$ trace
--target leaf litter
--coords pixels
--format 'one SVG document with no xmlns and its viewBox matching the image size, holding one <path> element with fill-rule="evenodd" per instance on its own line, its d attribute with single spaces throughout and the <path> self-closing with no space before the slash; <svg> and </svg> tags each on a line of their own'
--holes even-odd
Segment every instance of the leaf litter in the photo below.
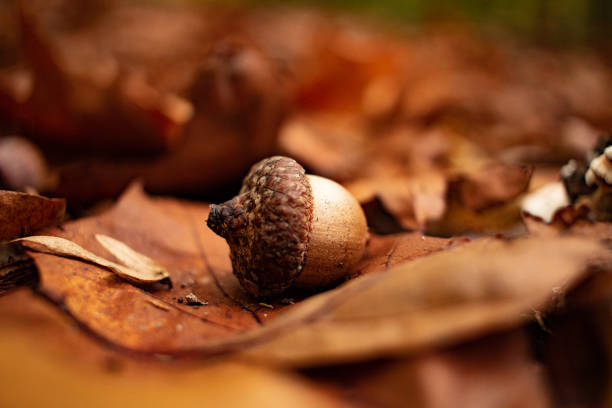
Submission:
<svg viewBox="0 0 612 408">
<path fill-rule="evenodd" d="M 35 244 L 42 247 L 46 251 L 52 254 L 80 259 L 108 269 L 123 278 L 133 283 L 137 284 L 158 282 L 169 277 L 168 272 L 161 266 L 156 263 L 151 259 L 134 251 L 126 245 L 119 241 L 105 235 L 100 234 L 96 234 L 95 237 L 103 246 L 121 260 L 124 265 L 121 265 L 96 255 L 86 250 L 73 242 L 63 238 L 51 236 L 31 236 L 17 239 L 15 242 Z"/>
<path fill-rule="evenodd" d="M 20 1 L 11 22 L 0 5 L 0 21 L 10 29 L 0 40 L 0 55 L 10 56 L 0 70 L 0 111 L 37 143 L 53 169 L 40 165 L 37 145 L 15 156 L 0 142 L 0 169 L 36 169 L 28 180 L 11 177 L 78 206 L 116 195 L 138 176 L 150 192 L 207 196 L 231 189 L 254 161 L 272 153 L 292 154 L 311 171 L 344 183 L 364 205 L 372 231 L 394 234 L 371 236 L 365 257 L 346 282 L 338 282 L 321 293 L 291 291 L 282 299 L 263 305 L 245 295 L 231 273 L 227 246 L 204 227 L 207 204 L 148 196 L 134 186 L 108 211 L 52 227 L 63 215 L 65 202 L 31 194 L 0 192 L 0 240 L 10 240 L 46 228 L 40 234 L 64 239 L 124 270 L 166 271 L 174 285 L 131 283 L 95 263 L 28 250 L 38 268 L 37 296 L 16 291 L 13 301 L 37 309 L 29 319 L 5 301 L 1 319 L 22 316 L 32 327 L 10 332 L 18 337 L 3 344 L 29 367 L 42 368 L 17 349 L 39 325 L 45 328 L 61 310 L 80 327 L 74 336 L 95 338 L 118 361 L 129 367 L 129 354 L 153 356 L 161 372 L 181 357 L 224 353 L 266 364 L 301 368 L 332 365 L 353 372 L 355 384 L 338 386 L 344 401 L 386 406 L 475 406 L 474 401 L 496 401 L 493 405 L 562 406 L 595 406 L 594 401 L 612 401 L 597 392 L 605 388 L 609 345 L 610 223 L 593 222 L 580 206 L 553 211 L 559 203 L 537 202 L 533 211 L 549 224 L 520 212 L 524 194 L 543 182 L 557 181 L 559 163 L 588 155 L 602 130 L 612 126 L 610 112 L 612 75 L 607 63 L 594 50 L 550 49 L 500 38 L 490 41 L 461 26 L 432 26 L 420 33 L 375 32 L 362 23 L 290 9 L 231 12 L 201 8 L 116 4 L 105 7 L 65 7 L 75 14 L 56 13 L 53 4 Z M 117 383 L 110 393 L 68 374 L 70 381 L 109 398 L 127 394 Z M 593 376 L 582 381 L 562 363 L 568 359 L 573 367 L 593 367 Z M 526 342 L 536 342 L 545 363 L 535 361 Z M 527 237 L 506 241 L 481 236 L 498 235 Z M 266 376 L 275 391 L 288 385 Z M 237 373 L 245 383 L 259 374 Z M 249 40 L 223 39 L 238 32 Z M 37 353 L 40 362 L 62 366 Z M 214 371 L 200 381 L 210 382 L 218 372 Z M 23 52 L 19 48 L 18 37 L 27 40 Z M 164 398 L 155 392 L 151 407 Z M 188 305 L 191 298 L 208 305 Z M 73 354 L 87 357 L 86 347 Z M 153 24 L 168 30 L 149 30 Z M 92 135 L 84 145 L 82 135 Z"/>
<path fill-rule="evenodd" d="M 226 254 L 225 243 L 202 227 L 195 242 L 192 220 L 205 220 L 207 207 L 171 199 L 149 198 L 134 186 L 109 213 L 64 224 L 64 231 L 52 231 L 90 245 L 97 242 L 88 229 L 95 228 L 98 234 L 110 230 L 131 246 L 141 245 L 166 266 L 174 282 L 193 281 L 184 290 L 176 283 L 172 289 L 158 288 L 146 290 L 115 280 L 103 269 L 72 260 L 29 251 L 38 266 L 41 279 L 39 290 L 65 307 L 71 316 L 105 340 L 135 352 L 184 355 L 225 353 L 240 350 L 244 357 L 283 365 L 306 366 L 392 355 L 462 341 L 523 324 L 534 319 L 534 309 L 544 312 L 554 309 L 555 301 L 586 277 L 590 263 L 610 256 L 596 241 L 569 237 L 551 238 L 523 238 L 512 242 L 484 239 L 452 246 L 452 241 L 409 234 L 372 240 L 370 248 L 382 247 L 365 257 L 360 276 L 337 288 L 289 305 L 280 302 L 267 312 L 274 312 L 262 327 L 254 312 L 258 304 L 243 293 L 232 274 L 226 257 L 209 255 L 210 247 Z M 190 295 L 207 299 L 208 307 L 196 309 L 177 304 L 171 299 Z M 154 224 L 133 219 L 130 226 L 120 227 L 128 213 L 139 213 L 157 220 Z M 433 244 L 430 240 L 439 241 L 432 254 L 406 262 L 414 254 Z M 187 235 L 168 237 L 163 227 L 168 221 L 176 225 L 175 231 Z M 141 306 L 152 300 L 163 302 L 169 310 Z M 394 264 L 394 255 L 401 259 Z"/>
</svg>

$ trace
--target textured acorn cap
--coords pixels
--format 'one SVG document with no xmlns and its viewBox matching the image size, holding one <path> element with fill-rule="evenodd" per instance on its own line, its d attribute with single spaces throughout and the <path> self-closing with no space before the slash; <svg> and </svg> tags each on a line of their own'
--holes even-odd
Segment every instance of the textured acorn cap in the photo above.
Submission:
<svg viewBox="0 0 612 408">
<path fill-rule="evenodd" d="M 266 297 L 279 294 L 293 284 L 304 268 L 305 260 L 309 245 L 313 213 L 313 199 L 311 187 L 304 170 L 294 159 L 278 156 L 274 156 L 255 164 L 245 178 L 239 195 L 228 202 L 218 205 L 211 205 L 207 225 L 215 232 L 226 239 L 230 247 L 233 270 L 243 288 L 256 297 Z"/>
</svg>

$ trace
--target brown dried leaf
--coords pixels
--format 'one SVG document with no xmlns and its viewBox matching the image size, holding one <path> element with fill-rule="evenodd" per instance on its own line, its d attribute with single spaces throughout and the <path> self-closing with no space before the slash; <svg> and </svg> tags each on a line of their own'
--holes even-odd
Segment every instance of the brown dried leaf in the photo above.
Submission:
<svg viewBox="0 0 612 408">
<path fill-rule="evenodd" d="M 213 19 L 206 18 L 208 11 L 205 6 L 181 7 L 162 7 L 158 5 L 115 3 L 107 5 L 54 4 L 35 1 L 18 4 L 22 62 L 14 69 L 0 71 L 0 111 L 43 147 L 58 168 L 59 184 L 49 186 L 55 195 L 68 198 L 73 205 L 92 204 L 102 198 L 118 196 L 134 179 L 142 179 L 148 190 L 160 193 L 202 194 L 214 191 L 239 180 L 254 162 L 274 153 L 278 129 L 287 111 L 286 66 L 253 37 L 225 34 L 227 12 L 216 6 Z M 27 89 L 20 92 L 2 84 L 28 83 Z M 234 27 L 236 15 L 232 12 L 230 25 Z M 159 30 L 150 30 L 150 26 L 163 27 Z M 83 134 L 89 135 L 86 144 L 82 138 Z"/>
<path fill-rule="evenodd" d="M 96 234 L 95 236 L 99 243 L 101 244 L 110 252 L 125 265 L 135 270 L 144 272 L 152 278 L 155 277 L 159 280 L 169 277 L 167 270 L 150 258 L 135 251 L 125 244 L 111 237 L 101 234 Z"/>
<path fill-rule="evenodd" d="M 515 166 L 498 163 L 494 163 L 486 166 L 474 172 L 467 174 L 459 175 L 456 179 L 451 181 L 449 188 L 450 194 L 455 196 L 460 203 L 468 209 L 475 211 L 481 211 L 491 207 L 496 206 L 510 202 L 528 188 L 533 168 L 522 166 Z"/>
<path fill-rule="evenodd" d="M 289 118 L 279 132 L 279 147 L 287 155 L 294 158 L 313 173 L 339 181 L 351 179 L 359 169 L 363 161 L 362 143 L 364 138 L 363 131 L 355 121 L 354 117 L 347 118 L 340 115 L 309 118 L 297 117 Z"/>
<path fill-rule="evenodd" d="M 294 365 L 307 365 L 363 359 L 413 351 L 421 348 L 452 343 L 521 324 L 533 319 L 534 310 L 545 311 L 551 309 L 556 298 L 563 295 L 583 277 L 588 263 L 597 255 L 610 258 L 610 254 L 595 242 L 584 239 L 570 238 L 541 239 L 529 238 L 507 243 L 499 241 L 482 240 L 400 265 L 383 274 L 374 274 L 357 279 L 337 289 L 309 299 L 269 324 L 263 331 L 279 333 L 268 341 L 245 351 L 246 356 L 263 361 Z"/>
<path fill-rule="evenodd" d="M 96 255 L 88 251 L 71 241 L 62 238 L 51 236 L 32 236 L 19 239 L 15 241 L 38 244 L 50 253 L 55 255 L 71 257 L 90 262 L 110 270 L 128 281 L 135 283 L 149 283 L 158 282 L 169 277 L 167 270 L 149 258 L 136 252 L 123 243 L 112 238 L 101 234 L 96 234 L 96 239 L 127 266 L 123 266 Z"/>
<path fill-rule="evenodd" d="M 601 248 L 591 240 L 574 238 L 524 239 L 509 243 L 485 240 L 469 244 L 387 269 L 399 262 L 449 247 L 454 241 L 404 234 L 391 237 L 373 237 L 366 257 L 356 272 L 357 278 L 341 287 L 292 305 L 288 302 L 260 305 L 245 295 L 232 273 L 226 243 L 203 226 L 208 207 L 169 199 L 147 197 L 137 188 L 132 188 L 114 209 L 101 215 L 66 224 L 62 231 L 53 231 L 89 248 L 98 245 L 93 233 L 110 234 L 168 267 L 174 286 L 171 290 L 153 287 L 146 291 L 113 278 L 109 272 L 78 261 L 32 252 L 40 272 L 40 290 L 98 336 L 120 347 L 144 353 L 194 353 L 207 354 L 246 349 L 246 356 L 280 364 L 307 365 L 354 360 L 411 351 L 428 346 L 452 343 L 493 331 L 519 325 L 531 319 L 533 310 L 550 307 L 554 299 L 582 278 L 588 259 L 601 253 Z M 189 294 L 206 301 L 208 305 L 194 306 L 176 302 Z"/>
<path fill-rule="evenodd" d="M 532 352 L 546 368 L 549 387 L 555 398 L 554 407 L 609 407 L 612 380 L 609 374 L 612 360 L 612 312 L 610 305 L 612 290 L 610 285 L 612 265 L 608 265 L 606 272 L 598 274 L 579 286 L 574 294 L 566 299 L 562 308 L 555 313 L 543 317 L 538 323 L 540 330 Z M 584 298 L 585 291 L 588 287 L 607 290 L 607 296 Z M 603 286 L 600 278 L 607 278 L 609 285 Z"/>
<path fill-rule="evenodd" d="M 259 324 L 253 306 L 241 290 L 232 273 L 226 243 L 204 227 L 208 207 L 166 199 L 149 199 L 137 188 L 132 188 L 112 210 L 92 218 L 86 218 L 66 224 L 63 231 L 55 230 L 48 232 L 65 237 L 85 248 L 101 248 L 94 234 L 111 235 L 167 267 L 173 283 L 173 289 L 153 286 L 146 291 L 117 278 L 111 272 L 78 261 L 30 251 L 39 269 L 41 291 L 54 301 L 62 304 L 71 315 L 99 336 L 121 347 L 141 352 L 172 352 L 222 341 Z M 198 309 L 177 302 L 191 292 L 209 304 Z M 156 305 L 165 304 L 167 310 Z"/>
<path fill-rule="evenodd" d="M 363 205 L 377 198 L 386 210 L 393 215 L 404 229 L 413 230 L 423 230 L 426 224 L 439 219 L 443 215 L 446 208 L 445 196 L 446 192 L 446 181 L 442 174 L 434 170 L 416 177 L 374 178 L 364 178 L 348 185 L 347 188 Z"/>
<path fill-rule="evenodd" d="M 436 408 L 509 407 L 538 408 L 552 407 L 545 370 L 534 359 L 529 337 L 525 331 L 517 330 L 485 338 L 445 350 L 436 350 L 409 357 L 331 367 L 315 368 L 307 371 L 315 380 L 326 385 L 335 393 L 351 401 L 367 401 L 378 407 L 417 408 L 427 407 Z"/>
<path fill-rule="evenodd" d="M 380 236 L 374 235 L 370 240 L 366 249 L 366 253 L 364 257 L 353 273 L 352 277 L 385 271 L 402 263 L 430 255 L 431 254 L 469 242 L 468 238 L 457 238 L 449 239 L 436 237 L 426 236 L 418 232 Z"/>
<path fill-rule="evenodd" d="M 170 356 L 159 356 L 148 359 L 136 359 L 96 341 L 57 308 L 43 298 L 25 290 L 20 290 L 0 299 L 0 346 L 3 362 L 0 366 L 0 382 L 4 391 L 0 394 L 0 407 L 24 407 L 41 406 L 56 407 L 79 406 L 105 407 L 144 406 L 151 407 L 188 406 L 197 401 L 198 405 L 216 407 L 338 407 L 338 403 L 318 389 L 315 385 L 287 372 L 263 367 L 248 366 L 230 361 L 211 362 L 175 360 Z"/>
<path fill-rule="evenodd" d="M 574 236 L 583 237 L 593 239 L 598 239 L 603 241 L 608 240 L 612 237 L 612 223 L 606 222 L 594 222 L 588 218 L 589 210 L 583 206 L 569 206 L 556 212 L 550 223 L 545 222 L 537 217 L 533 217 L 528 214 L 523 214 L 523 220 L 530 235 L 546 237 L 553 236 L 558 236 L 570 234 Z"/>
<path fill-rule="evenodd" d="M 465 207 L 461 204 L 451 200 L 442 218 L 427 225 L 426 232 L 432 235 L 449 237 L 463 234 L 480 235 L 486 235 L 490 236 L 500 234 L 506 236 L 513 237 L 520 236 L 526 232 L 522 223 L 520 207 L 516 200 L 501 206 L 497 206 L 481 211 L 473 211 Z"/>
<path fill-rule="evenodd" d="M 186 125 L 180 142 L 169 152 L 152 160 L 143 160 L 141 150 L 135 156 L 119 158 L 112 154 L 94 159 L 80 157 L 63 164 L 60 169 L 61 181 L 55 193 L 67 197 L 73 202 L 85 203 L 93 202 L 102 197 L 117 196 L 135 179 L 141 179 L 148 190 L 157 193 L 176 193 L 197 195 L 226 188 L 227 184 L 240 180 L 254 162 L 274 153 L 278 129 L 288 109 L 286 90 L 283 84 L 279 64 L 249 42 L 228 40 L 216 42 L 210 51 L 196 66 L 199 71 L 192 73 L 198 78 L 191 78 L 188 93 L 193 103 L 196 114 Z M 119 126 L 126 127 L 117 117 L 112 116 Z M 123 121 L 130 122 L 131 116 Z"/>
<path fill-rule="evenodd" d="M 0 190 L 0 241 L 6 240 L 25 235 L 59 221 L 63 218 L 65 211 L 65 201 L 62 199 L 50 199 L 39 195 Z"/>
<path fill-rule="evenodd" d="M 510 165 L 501 163 L 487 162 L 476 168 L 451 176 L 448 182 L 447 206 L 443 216 L 428 223 L 426 231 L 430 234 L 444 236 L 453 236 L 463 234 L 476 234 L 487 235 L 502 234 L 508 236 L 516 236 L 524 233 L 524 228 L 521 222 L 521 210 L 519 201 L 521 194 L 527 190 L 533 169 L 525 166 Z"/>
<path fill-rule="evenodd" d="M 298 292 L 286 294 L 291 302 L 280 299 L 272 304 L 273 310 L 246 296 L 232 273 L 228 247 L 224 240 L 205 227 L 209 206 L 163 198 L 146 197 L 138 187 L 129 190 L 112 210 L 97 216 L 66 223 L 61 230 L 55 229 L 46 232 L 69 239 L 83 247 L 99 252 L 99 243 L 94 234 L 108 234 L 167 267 L 173 283 L 173 288 L 151 286 L 144 290 L 117 279 L 110 273 L 101 268 L 74 260 L 31 251 L 40 272 L 40 290 L 54 301 L 63 304 L 72 316 L 99 336 L 122 347 L 141 352 L 177 352 L 198 348 L 212 353 L 235 345 L 230 345 L 242 340 L 238 336 L 283 313 L 307 294 Z M 387 237 L 372 236 L 366 256 L 355 271 L 355 275 L 379 272 L 400 262 L 444 249 L 450 244 L 448 240 L 423 236 L 419 234 L 405 234 Z M 191 294 L 207 304 L 191 306 L 185 300 Z"/>
<path fill-rule="evenodd" d="M 19 3 L 19 33 L 22 40 L 22 47 L 28 69 L 33 77 L 31 94 L 22 101 L 9 99 L 5 109 L 44 144 L 53 146 L 59 144 L 70 149 L 113 152 L 118 150 L 142 153 L 164 150 L 180 142 L 182 129 L 193 113 L 193 108 L 189 102 L 173 92 L 151 86 L 141 66 L 133 63 L 128 66 L 119 58 L 120 54 L 90 37 L 104 20 L 106 13 L 97 13 L 89 9 L 91 31 L 75 29 L 68 20 L 67 16 L 47 4 Z M 83 143 L 81 136 L 84 132 L 90 135 L 87 143 Z"/>
</svg>

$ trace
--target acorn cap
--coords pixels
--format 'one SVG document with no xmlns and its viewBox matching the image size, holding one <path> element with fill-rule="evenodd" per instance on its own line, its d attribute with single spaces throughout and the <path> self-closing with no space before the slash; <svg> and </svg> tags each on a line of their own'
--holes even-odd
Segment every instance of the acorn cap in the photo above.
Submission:
<svg viewBox="0 0 612 408">
<path fill-rule="evenodd" d="M 594 158 L 590 163 L 588 171 L 586 172 L 585 179 L 587 185 L 593 185 L 598 182 L 605 185 L 610 186 L 612 185 L 612 146 L 608 146 L 601 155 Z"/>
<path fill-rule="evenodd" d="M 234 272 L 243 287 L 255 297 L 266 297 L 278 294 L 290 287 L 303 270 L 309 245 L 313 214 L 313 199 L 312 190 L 304 169 L 295 160 L 280 156 L 275 156 L 255 164 L 245 178 L 239 196 L 220 205 L 211 205 L 207 225 L 215 232 L 227 240 L 231 251 L 230 255 Z"/>
</svg>

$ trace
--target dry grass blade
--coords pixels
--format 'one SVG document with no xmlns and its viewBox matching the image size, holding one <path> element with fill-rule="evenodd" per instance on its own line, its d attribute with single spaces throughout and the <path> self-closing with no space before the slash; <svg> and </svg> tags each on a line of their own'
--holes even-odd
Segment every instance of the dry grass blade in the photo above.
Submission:
<svg viewBox="0 0 612 408">
<path fill-rule="evenodd" d="M 168 272 L 150 260 L 149 267 L 141 258 L 139 268 L 133 268 L 134 260 L 139 258 L 134 255 L 136 253 L 123 243 L 123 251 L 127 254 L 126 248 L 132 252 L 132 265 L 126 266 L 118 264 L 96 255 L 90 252 L 73 242 L 67 239 L 51 236 L 32 236 L 19 239 L 15 241 L 33 243 L 43 246 L 46 250 L 55 255 L 72 257 L 87 261 L 106 268 L 123 278 L 131 282 L 138 283 L 151 283 L 159 281 L 169 277 Z M 118 241 L 111 240 L 115 242 L 114 247 L 119 248 Z M 151 264 L 155 265 L 155 268 L 150 267 Z M 142 255 L 139 256 L 147 258 Z"/>
</svg>

